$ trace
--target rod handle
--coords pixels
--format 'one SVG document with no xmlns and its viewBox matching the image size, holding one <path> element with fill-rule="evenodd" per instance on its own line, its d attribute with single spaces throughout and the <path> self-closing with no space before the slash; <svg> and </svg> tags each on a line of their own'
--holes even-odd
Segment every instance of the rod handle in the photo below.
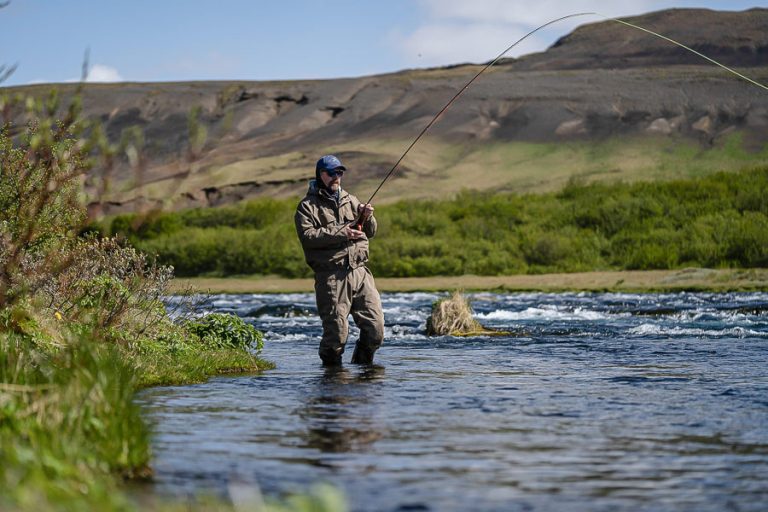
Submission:
<svg viewBox="0 0 768 512">
<path fill-rule="evenodd" d="M 361 212 L 356 219 L 353 224 L 353 226 L 356 230 L 361 231 L 363 230 L 363 216 Z"/>
</svg>

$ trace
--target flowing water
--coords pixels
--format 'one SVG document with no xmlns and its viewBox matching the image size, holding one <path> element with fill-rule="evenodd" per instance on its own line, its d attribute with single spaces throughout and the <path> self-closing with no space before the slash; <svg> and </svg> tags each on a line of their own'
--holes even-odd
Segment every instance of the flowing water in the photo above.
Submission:
<svg viewBox="0 0 768 512">
<path fill-rule="evenodd" d="M 320 331 L 312 295 L 218 295 L 205 305 L 209 311 L 238 313 L 266 334 L 263 355 L 278 367 L 259 376 L 220 377 L 199 385 L 149 389 L 138 396 L 154 426 L 155 493 L 185 495 L 205 491 L 226 495 L 232 483 L 256 483 L 267 496 L 305 490 L 315 482 L 330 482 L 344 491 L 355 511 L 676 510 L 768 510 L 768 293 L 635 295 L 629 294 L 472 294 L 476 316 L 484 325 L 512 332 L 512 336 L 463 338 L 423 336 L 425 322 L 437 293 L 383 294 L 387 337 L 372 369 L 346 364 L 341 371 L 325 371 L 316 354 Z M 350 345 L 358 332 L 352 328 Z"/>
</svg>

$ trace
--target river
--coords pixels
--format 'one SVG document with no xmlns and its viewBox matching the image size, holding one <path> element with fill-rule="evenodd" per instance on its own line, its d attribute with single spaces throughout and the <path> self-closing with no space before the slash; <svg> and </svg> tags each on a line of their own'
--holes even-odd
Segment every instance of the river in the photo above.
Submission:
<svg viewBox="0 0 768 512">
<path fill-rule="evenodd" d="M 225 496 L 233 484 L 257 485 L 267 497 L 306 489 L 315 482 L 329 482 L 344 491 L 354 511 L 466 511 L 765 510 L 768 503 L 768 293 L 588 294 L 470 294 L 477 319 L 485 325 L 513 332 L 511 336 L 463 338 L 424 336 L 425 322 L 437 293 L 383 294 L 387 338 L 371 369 L 347 364 L 353 347 L 348 347 L 343 370 L 323 370 L 316 352 L 320 331 L 312 295 L 215 295 L 202 305 L 208 311 L 237 313 L 265 333 L 264 357 L 275 362 L 278 368 L 256 376 L 217 377 L 201 385 L 152 388 L 137 396 L 154 428 L 154 494 L 180 496 L 209 491 Z M 351 328 L 350 346 L 358 333 Z"/>
</svg>

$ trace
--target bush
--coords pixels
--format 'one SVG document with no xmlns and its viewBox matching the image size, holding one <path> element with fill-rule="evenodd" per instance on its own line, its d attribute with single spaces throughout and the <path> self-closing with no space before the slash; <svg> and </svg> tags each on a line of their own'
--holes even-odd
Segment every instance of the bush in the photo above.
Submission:
<svg viewBox="0 0 768 512">
<path fill-rule="evenodd" d="M 36 120 L 16 145 L 6 129 L 0 130 L 0 460 L 0 510 L 129 510 L 128 499 L 118 491 L 116 477 L 148 476 L 149 445 L 147 428 L 133 399 L 136 386 L 197 381 L 222 371 L 253 371 L 267 366 L 245 347 L 262 348 L 261 334 L 237 319 L 215 318 L 190 327 L 172 322 L 162 303 L 173 269 L 156 264 L 132 247 L 93 234 L 82 237 L 86 218 L 81 182 L 89 166 L 87 156 L 96 140 L 86 140 L 74 106 L 64 120 L 55 122 L 51 116 L 57 107 L 48 105 L 49 115 L 44 117 L 39 101 L 30 98 L 30 113 Z M 132 239 L 159 238 L 181 226 L 170 217 L 145 223 L 146 229 L 137 229 Z"/>
<path fill-rule="evenodd" d="M 136 243 L 137 248 L 148 254 L 156 256 L 160 264 L 173 266 L 176 276 L 190 276 L 217 270 L 221 253 L 220 249 L 222 242 L 223 234 L 197 228 L 187 228 L 181 231 L 168 235 Z"/>
<path fill-rule="evenodd" d="M 159 266 L 134 248 L 124 246 L 115 239 L 89 238 L 75 240 L 67 257 L 72 261 L 55 276 L 46 276 L 47 282 L 40 285 L 40 295 L 51 309 L 72 325 L 78 325 L 85 331 L 109 341 L 136 341 L 147 333 L 153 324 L 160 322 L 167 316 L 162 299 L 173 276 L 173 268 L 164 266 Z"/>
<path fill-rule="evenodd" d="M 523 247 L 523 251 L 526 256 L 527 262 L 532 265 L 555 266 L 570 255 L 573 249 L 570 239 L 556 233 L 540 233 Z"/>
<path fill-rule="evenodd" d="M 612 248 L 614 255 L 626 269 L 633 270 L 669 269 L 675 267 L 679 261 L 677 240 L 680 234 L 670 230 L 659 229 L 644 233 L 639 236 L 634 233 L 621 232 L 612 242 Z"/>
<path fill-rule="evenodd" d="M 0 308 L 38 290 L 38 286 L 68 264 L 66 255 L 72 240 L 85 219 L 85 211 L 79 200 L 79 179 L 87 170 L 83 146 L 70 136 L 71 125 L 62 124 L 56 128 L 50 120 L 33 126 L 25 133 L 20 146 L 15 146 L 6 129 L 0 129 Z M 32 265 L 36 269 L 33 275 L 28 270 Z"/>
<path fill-rule="evenodd" d="M 199 338 L 206 346 L 218 349 L 223 348 L 233 348 L 250 349 L 255 353 L 260 352 L 263 347 L 263 335 L 251 325 L 235 315 L 213 313 L 196 320 L 189 321 L 184 325 L 188 330 Z"/>
<path fill-rule="evenodd" d="M 746 267 L 768 267 L 768 216 L 758 212 L 745 212 L 734 224 L 733 228 L 724 234 L 726 248 L 725 257 L 739 266 Z"/>
<path fill-rule="evenodd" d="M 124 236 L 133 242 L 143 239 L 153 239 L 163 235 L 169 235 L 181 230 L 184 226 L 182 219 L 176 214 L 160 212 L 151 212 L 147 215 L 125 214 L 119 215 L 113 218 L 109 226 L 109 230 L 113 236 L 119 234 Z"/>
</svg>

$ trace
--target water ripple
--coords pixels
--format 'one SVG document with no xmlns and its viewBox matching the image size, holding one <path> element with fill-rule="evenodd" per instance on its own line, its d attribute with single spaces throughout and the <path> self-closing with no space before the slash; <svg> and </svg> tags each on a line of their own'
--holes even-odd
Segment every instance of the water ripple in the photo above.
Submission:
<svg viewBox="0 0 768 512">
<path fill-rule="evenodd" d="M 504 337 L 427 337 L 422 333 L 431 304 L 440 294 L 383 294 L 387 339 L 372 369 L 347 365 L 335 372 L 322 369 L 315 350 L 321 332 L 312 295 L 217 295 L 202 306 L 207 310 L 235 312 L 266 333 L 264 356 L 276 362 L 277 369 L 258 376 L 216 378 L 201 385 L 147 389 L 138 396 L 154 424 L 155 493 L 181 495 L 205 490 L 226 495 L 232 482 L 256 482 L 268 496 L 303 489 L 317 481 L 329 481 L 345 490 L 355 511 L 426 510 L 574 510 L 579 511 L 650 510 L 763 510 L 768 494 L 768 293 L 591 294 L 475 294 L 470 297 L 480 322 L 513 333 Z M 352 326 L 350 345 L 359 332 Z"/>
</svg>

